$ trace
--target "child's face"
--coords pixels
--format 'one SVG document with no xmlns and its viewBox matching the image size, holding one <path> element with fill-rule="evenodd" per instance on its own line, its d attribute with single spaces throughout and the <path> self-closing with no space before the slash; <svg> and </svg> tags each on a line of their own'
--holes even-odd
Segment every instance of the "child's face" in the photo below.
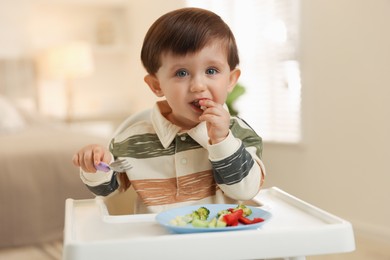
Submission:
<svg viewBox="0 0 390 260">
<path fill-rule="evenodd" d="M 163 54 L 161 58 L 161 66 L 155 76 L 147 75 L 145 80 L 157 96 L 161 97 L 165 97 L 173 112 L 167 118 L 173 123 L 185 129 L 191 128 L 195 126 L 200 122 L 199 117 L 203 112 L 198 103 L 199 99 L 209 99 L 220 104 L 224 104 L 228 94 L 234 87 L 241 72 L 237 69 L 231 71 L 227 59 L 226 48 L 223 48 L 219 41 L 207 45 L 197 53 L 193 53 L 182 56 L 174 55 L 170 52 Z"/>
</svg>

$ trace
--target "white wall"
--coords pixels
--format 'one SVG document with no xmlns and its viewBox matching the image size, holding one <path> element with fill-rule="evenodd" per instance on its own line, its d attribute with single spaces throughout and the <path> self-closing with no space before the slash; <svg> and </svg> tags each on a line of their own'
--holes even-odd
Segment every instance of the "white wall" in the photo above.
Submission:
<svg viewBox="0 0 390 260">
<path fill-rule="evenodd" d="M 28 47 L 28 43 L 26 40 L 25 34 L 27 33 L 27 27 L 25 26 L 28 18 L 29 10 L 29 5 L 26 4 L 26 0 L 17 0 L 10 2 L 3 0 L 0 3 L 0 57 L 4 58 L 17 57 L 24 54 L 23 48 L 24 49 Z"/>
<path fill-rule="evenodd" d="M 337 215 L 352 221 L 356 229 L 375 233 L 390 239 L 390 191 L 389 187 L 390 179 L 389 163 L 390 155 L 390 78 L 390 1 L 386 0 L 365 1 L 345 0 L 302 0 L 302 48 L 301 52 L 303 93 L 303 130 L 304 140 L 301 145 L 287 145 L 265 144 L 264 159 L 268 169 L 267 185 L 279 187 Z"/>
<path fill-rule="evenodd" d="M 157 18 L 169 11 L 179 8 L 184 7 L 186 1 L 182 0 L 172 0 L 166 1 L 146 0 L 142 1 L 132 0 L 128 7 L 129 9 L 129 22 L 131 53 L 131 73 L 133 81 L 130 87 L 133 94 L 136 98 L 131 101 L 135 111 L 137 111 L 149 108 L 154 101 L 157 100 L 155 96 L 143 80 L 146 72 L 141 63 L 140 54 L 144 37 L 148 29 Z"/>
</svg>

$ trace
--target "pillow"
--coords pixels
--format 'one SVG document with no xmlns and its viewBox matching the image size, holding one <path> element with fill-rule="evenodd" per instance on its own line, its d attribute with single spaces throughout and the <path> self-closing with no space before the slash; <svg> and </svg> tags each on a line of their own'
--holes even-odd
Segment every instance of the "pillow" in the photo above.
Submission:
<svg viewBox="0 0 390 260">
<path fill-rule="evenodd" d="M 24 119 L 20 114 L 16 108 L 17 107 L 13 106 L 12 102 L 4 97 L 0 96 L 0 133 L 5 132 L 10 132 L 15 130 L 19 130 L 25 127 L 26 123 Z"/>
</svg>

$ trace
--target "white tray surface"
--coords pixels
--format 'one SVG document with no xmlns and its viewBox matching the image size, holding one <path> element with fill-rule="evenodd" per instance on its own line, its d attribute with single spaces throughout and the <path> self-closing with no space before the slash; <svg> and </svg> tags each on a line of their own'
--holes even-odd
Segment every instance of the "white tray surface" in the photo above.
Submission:
<svg viewBox="0 0 390 260">
<path fill-rule="evenodd" d="M 262 190 L 255 199 L 263 209 L 272 212 L 272 217 L 260 229 L 241 231 L 186 234 L 173 234 L 169 232 L 155 221 L 155 214 L 109 216 L 101 200 L 67 200 L 64 242 L 64 260 L 70 260 L 93 259 L 103 259 L 110 255 L 106 251 L 112 252 L 113 250 L 120 253 L 115 260 L 124 259 L 130 256 L 137 256 L 143 259 L 156 259 L 160 256 L 162 251 L 167 252 L 174 250 L 169 259 L 197 259 L 198 255 L 191 253 L 195 242 L 198 248 L 213 246 L 213 250 L 208 253 L 210 257 L 229 259 L 241 259 L 266 258 L 337 253 L 353 251 L 355 247 L 352 227 L 350 223 L 338 217 L 326 212 L 292 196 L 276 187 Z"/>
</svg>

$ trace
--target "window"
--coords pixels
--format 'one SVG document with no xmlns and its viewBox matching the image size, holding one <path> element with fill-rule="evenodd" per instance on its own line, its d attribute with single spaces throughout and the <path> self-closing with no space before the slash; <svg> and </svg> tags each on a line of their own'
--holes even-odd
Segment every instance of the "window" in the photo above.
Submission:
<svg viewBox="0 0 390 260">
<path fill-rule="evenodd" d="M 229 25 L 235 35 L 240 54 L 240 67 L 242 71 L 239 83 L 245 87 L 245 94 L 238 99 L 235 105 L 239 112 L 239 116 L 246 120 L 262 137 L 264 141 L 275 142 L 298 143 L 301 139 L 301 93 L 300 70 L 298 58 L 299 1 L 283 0 L 224 0 L 222 5 L 222 0 L 187 0 L 187 5 L 211 10 L 221 16 L 224 21 Z"/>
</svg>

